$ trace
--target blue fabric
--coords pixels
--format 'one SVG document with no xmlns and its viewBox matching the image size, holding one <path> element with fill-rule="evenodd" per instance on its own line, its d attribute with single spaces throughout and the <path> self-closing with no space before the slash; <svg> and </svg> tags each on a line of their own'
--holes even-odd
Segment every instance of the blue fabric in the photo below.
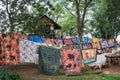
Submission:
<svg viewBox="0 0 120 80">
<path fill-rule="evenodd" d="M 29 36 L 28 39 L 29 40 L 34 42 L 43 43 L 43 39 L 37 36 Z"/>
<path fill-rule="evenodd" d="M 34 36 L 29 36 L 28 39 L 29 41 L 33 41 L 34 43 L 35 39 Z"/>
<path fill-rule="evenodd" d="M 78 38 L 72 38 L 72 40 L 73 44 L 77 45 L 78 43 Z"/>
<path fill-rule="evenodd" d="M 83 39 L 84 43 L 88 43 L 88 37 L 84 37 Z"/>
</svg>

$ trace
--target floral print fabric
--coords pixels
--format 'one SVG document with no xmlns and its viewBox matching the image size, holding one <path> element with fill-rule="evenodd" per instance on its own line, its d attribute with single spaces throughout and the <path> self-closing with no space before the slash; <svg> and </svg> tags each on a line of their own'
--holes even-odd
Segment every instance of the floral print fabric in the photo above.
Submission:
<svg viewBox="0 0 120 80">
<path fill-rule="evenodd" d="M 37 54 L 37 49 L 39 45 L 39 44 L 28 40 L 20 39 L 19 48 L 20 46 L 20 62 L 27 62 L 36 63 L 36 59 L 38 55 Z"/>
<path fill-rule="evenodd" d="M 1 46 L 0 51 L 0 64 L 3 65 L 17 65 L 19 62 L 19 35 L 18 34 L 14 32 L 15 33 L 12 33 L 11 37 L 10 35 L 2 34 L 1 33 L 0 41 L 1 45 L 0 48 Z"/>
<path fill-rule="evenodd" d="M 61 52 L 61 60 L 64 67 L 64 71 L 66 75 L 76 75 L 80 73 L 81 69 L 81 59 L 80 50 L 76 49 L 63 49 Z"/>
</svg>

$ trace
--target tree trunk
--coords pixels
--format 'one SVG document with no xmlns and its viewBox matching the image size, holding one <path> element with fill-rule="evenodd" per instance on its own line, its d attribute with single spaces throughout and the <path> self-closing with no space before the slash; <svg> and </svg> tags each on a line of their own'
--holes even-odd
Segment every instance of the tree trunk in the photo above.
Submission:
<svg viewBox="0 0 120 80">
<path fill-rule="evenodd" d="M 80 9 L 79 8 L 80 4 L 79 0 L 75 0 L 76 3 L 76 7 L 77 11 L 76 10 L 77 18 L 77 22 L 78 34 L 78 40 L 79 46 L 82 41 L 82 31 L 81 22 Z"/>
</svg>

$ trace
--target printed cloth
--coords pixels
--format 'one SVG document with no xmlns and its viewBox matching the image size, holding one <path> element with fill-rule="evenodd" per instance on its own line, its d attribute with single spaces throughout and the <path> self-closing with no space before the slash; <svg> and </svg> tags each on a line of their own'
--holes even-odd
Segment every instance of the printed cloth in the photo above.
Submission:
<svg viewBox="0 0 120 80">
<path fill-rule="evenodd" d="M 83 39 L 84 43 L 88 43 L 88 37 L 84 37 Z"/>
<path fill-rule="evenodd" d="M 71 37 L 70 39 L 63 39 L 63 41 L 65 45 L 69 45 L 73 44 L 72 39 L 71 41 Z"/>
<path fill-rule="evenodd" d="M 44 39 L 44 43 L 49 44 L 54 44 L 54 39 L 46 39 L 48 38 Z"/>
<path fill-rule="evenodd" d="M 98 49 L 102 49 L 101 48 L 100 42 L 93 42 L 92 44 L 92 48 Z"/>
<path fill-rule="evenodd" d="M 19 43 L 20 51 L 20 62 L 25 62 L 38 63 L 36 62 L 37 60 L 35 59 L 39 59 L 37 57 L 37 51 L 39 44 L 28 40 L 20 39 Z"/>
<path fill-rule="evenodd" d="M 63 40 L 61 39 L 55 39 L 55 44 L 58 45 L 63 45 Z"/>
<path fill-rule="evenodd" d="M 99 39 L 97 38 L 92 38 L 92 42 L 94 43 L 98 43 L 99 41 Z"/>
<path fill-rule="evenodd" d="M 58 71 L 60 63 L 60 49 L 57 49 L 49 47 L 44 46 L 40 46 L 38 51 L 39 57 L 39 68 L 38 68 L 40 73 L 43 73 L 49 75 L 54 75 L 58 74 Z"/>
<path fill-rule="evenodd" d="M 101 66 L 105 65 L 106 61 L 106 58 L 104 52 L 103 54 L 97 55 L 97 58 L 95 62 L 87 64 L 89 66 Z"/>
<path fill-rule="evenodd" d="M 43 39 L 38 36 L 29 36 L 28 39 L 29 40 L 34 42 L 43 43 Z"/>
<path fill-rule="evenodd" d="M 88 49 L 92 48 L 92 44 L 90 43 L 83 43 L 82 45 L 82 49 Z"/>
<path fill-rule="evenodd" d="M 108 42 L 108 47 L 111 48 L 115 47 L 115 40 L 113 39 L 109 39 Z"/>
<path fill-rule="evenodd" d="M 72 41 L 74 45 L 78 45 L 78 38 L 76 37 L 77 38 L 72 38 Z"/>
<path fill-rule="evenodd" d="M 108 48 L 108 45 L 107 40 L 104 40 L 100 42 L 101 47 L 102 49 L 107 48 Z"/>
<path fill-rule="evenodd" d="M 91 63 L 96 61 L 97 49 L 84 49 L 83 51 L 82 49 L 82 54 L 83 62 L 86 64 Z"/>
<path fill-rule="evenodd" d="M 0 41 L 0 48 L 1 46 L 0 51 L 0 64 L 3 65 L 17 65 L 18 64 L 20 60 L 19 59 L 19 37 L 18 33 L 14 32 L 10 35 L 12 36 L 4 34 L 1 34 Z"/>
<path fill-rule="evenodd" d="M 70 48 L 72 49 L 63 49 L 61 52 L 61 61 L 63 65 L 64 69 L 65 75 L 78 75 L 81 71 L 81 59 L 80 50 L 78 49 L 74 49 Z"/>
</svg>

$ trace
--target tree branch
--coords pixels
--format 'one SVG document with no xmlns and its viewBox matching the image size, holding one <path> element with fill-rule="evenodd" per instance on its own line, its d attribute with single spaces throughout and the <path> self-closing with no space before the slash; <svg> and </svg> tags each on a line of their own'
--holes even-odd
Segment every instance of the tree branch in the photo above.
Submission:
<svg viewBox="0 0 120 80">
<path fill-rule="evenodd" d="M 93 0 L 85 0 L 84 12 L 83 13 L 81 21 L 81 27 L 85 28 L 84 27 L 84 21 L 87 8 L 91 2 Z"/>
<path fill-rule="evenodd" d="M 24 0 L 23 0 L 18 7 L 18 8 L 19 9 L 15 10 L 14 14 L 14 18 L 16 16 L 18 11 L 22 8 L 23 8 L 25 4 Z"/>
<path fill-rule="evenodd" d="M 76 18 L 76 15 L 73 14 L 69 9 L 70 8 L 68 8 L 65 6 L 64 6 L 70 13 L 72 15 Z"/>
</svg>

